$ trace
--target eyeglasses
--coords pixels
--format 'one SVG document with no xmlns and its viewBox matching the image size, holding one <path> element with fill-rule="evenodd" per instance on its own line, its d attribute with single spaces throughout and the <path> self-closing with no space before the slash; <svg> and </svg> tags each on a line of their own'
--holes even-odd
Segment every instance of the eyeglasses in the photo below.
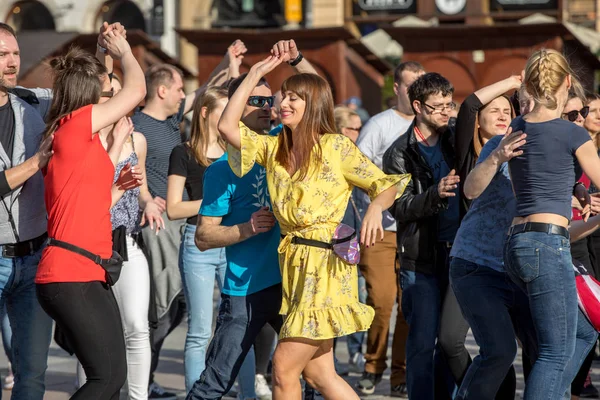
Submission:
<svg viewBox="0 0 600 400">
<path fill-rule="evenodd" d="M 584 119 L 588 116 L 589 112 L 589 106 L 585 106 L 580 110 L 574 110 L 567 113 L 563 113 L 562 115 L 563 119 L 567 119 L 572 122 L 573 122 L 577 121 L 578 115 L 581 115 Z"/>
<path fill-rule="evenodd" d="M 109 90 L 111 91 L 102 91 L 100 97 L 105 97 L 112 98 L 114 95 L 114 89 Z"/>
<path fill-rule="evenodd" d="M 424 105 L 430 109 L 432 114 L 435 113 L 441 113 L 445 111 L 446 109 L 450 111 L 456 109 L 456 103 L 452 102 L 448 104 L 447 104 L 432 106 L 425 103 L 423 103 Z"/>
<path fill-rule="evenodd" d="M 269 105 L 269 107 L 273 107 L 275 96 L 251 96 L 248 98 L 247 105 L 250 106 L 260 108 L 264 107 L 265 103 Z"/>
</svg>

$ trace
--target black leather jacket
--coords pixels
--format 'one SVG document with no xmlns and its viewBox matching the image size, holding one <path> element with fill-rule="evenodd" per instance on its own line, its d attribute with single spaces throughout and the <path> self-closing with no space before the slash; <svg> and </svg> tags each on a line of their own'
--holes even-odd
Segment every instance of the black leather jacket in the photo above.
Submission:
<svg viewBox="0 0 600 400">
<path fill-rule="evenodd" d="M 412 174 L 412 178 L 401 197 L 396 200 L 390 211 L 395 219 L 397 226 L 397 244 L 402 268 L 408 270 L 431 274 L 435 272 L 436 258 L 435 252 L 437 240 L 438 222 L 438 215 L 440 211 L 448 208 L 448 200 L 440 198 L 438 194 L 437 184 L 434 180 L 433 172 L 419 150 L 417 141 L 415 137 L 413 122 L 406 133 L 396 140 L 385 153 L 383 159 L 383 171 L 388 174 L 401 174 L 408 173 Z M 454 166 L 454 131 L 449 129 L 440 137 L 443 156 L 448 166 Z"/>
</svg>

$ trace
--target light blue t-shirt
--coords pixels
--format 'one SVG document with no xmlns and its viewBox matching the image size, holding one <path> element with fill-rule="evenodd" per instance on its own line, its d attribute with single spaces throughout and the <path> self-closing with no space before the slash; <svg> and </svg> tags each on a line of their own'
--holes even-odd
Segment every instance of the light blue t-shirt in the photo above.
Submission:
<svg viewBox="0 0 600 400">
<path fill-rule="evenodd" d="M 459 225 L 459 195 L 448 198 L 448 209 L 441 211 L 438 217 L 438 241 L 453 242 Z M 444 177 L 450 173 L 450 169 L 444 159 L 441 147 L 441 139 L 433 146 L 429 146 L 419 143 L 419 148 L 426 161 L 433 172 L 434 180 L 436 184 Z"/>
<path fill-rule="evenodd" d="M 516 203 L 509 174 L 507 163 L 503 163 L 489 185 L 481 195 L 473 201 L 458 230 L 451 252 L 451 257 L 457 257 L 481 265 L 489 267 L 500 272 L 504 272 L 503 257 L 503 245 L 508 230 L 516 213 Z M 485 144 L 478 159 L 477 164 L 483 162 L 497 147 L 503 136 L 495 136 Z"/>
<path fill-rule="evenodd" d="M 240 178 L 235 175 L 228 164 L 228 155 L 226 152 L 222 157 L 210 165 L 205 171 L 203 191 L 204 196 L 199 214 L 212 217 L 222 217 L 221 226 L 232 226 L 249 221 L 253 213 L 265 206 L 271 207 L 266 178 L 266 170 L 256 163 L 249 173 Z M 277 223 L 270 231 L 259 234 L 239 243 L 226 247 L 227 268 L 222 293 L 233 296 L 246 296 L 272 286 L 281 282 L 281 277 L 277 250 L 280 240 L 280 230 Z"/>
</svg>

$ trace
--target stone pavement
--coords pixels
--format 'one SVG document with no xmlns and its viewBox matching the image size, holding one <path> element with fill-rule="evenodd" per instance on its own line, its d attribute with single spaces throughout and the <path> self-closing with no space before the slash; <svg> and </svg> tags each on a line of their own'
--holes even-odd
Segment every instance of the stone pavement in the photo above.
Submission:
<svg viewBox="0 0 600 400">
<path fill-rule="evenodd" d="M 181 399 L 185 398 L 183 371 L 183 348 L 187 326 L 184 322 L 166 339 L 163 349 L 155 380 L 168 390 L 176 392 Z M 47 390 L 44 400 L 67 400 L 75 390 L 75 383 L 76 359 L 68 355 L 53 342 L 50 352 L 48 371 L 46 375 Z M 389 390 L 389 369 L 384 376 L 382 383 L 378 385 L 376 392 L 369 396 L 363 396 L 360 398 L 369 400 L 392 399 L 388 396 Z M 346 363 L 348 359 L 347 347 L 343 339 L 337 344 L 337 357 L 342 363 Z M 519 381 L 517 399 L 521 399 L 523 383 L 520 354 L 515 364 Z M 0 352 L 0 373 L 5 377 L 7 362 L 3 352 Z M 595 383 L 600 383 L 600 363 L 595 363 L 592 378 Z M 470 334 L 466 345 L 472 354 L 476 354 L 477 346 Z M 359 380 L 360 374 L 351 373 L 346 379 L 353 385 Z M 2 391 L 3 399 L 10 399 L 10 391 Z M 121 400 L 127 399 L 126 393 L 122 393 Z"/>
</svg>

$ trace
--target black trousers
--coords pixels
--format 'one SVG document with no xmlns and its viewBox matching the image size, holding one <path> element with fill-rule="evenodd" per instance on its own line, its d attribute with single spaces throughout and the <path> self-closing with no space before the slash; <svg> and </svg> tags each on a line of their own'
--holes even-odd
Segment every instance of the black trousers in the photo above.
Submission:
<svg viewBox="0 0 600 400">
<path fill-rule="evenodd" d="M 110 287 L 100 281 L 91 282 L 36 284 L 37 298 L 45 312 L 54 320 L 77 357 L 86 373 L 87 382 L 70 398 L 76 400 L 118 400 L 120 388 L 124 385 L 127 374 L 126 352 L 122 325 L 118 306 Z"/>
</svg>

